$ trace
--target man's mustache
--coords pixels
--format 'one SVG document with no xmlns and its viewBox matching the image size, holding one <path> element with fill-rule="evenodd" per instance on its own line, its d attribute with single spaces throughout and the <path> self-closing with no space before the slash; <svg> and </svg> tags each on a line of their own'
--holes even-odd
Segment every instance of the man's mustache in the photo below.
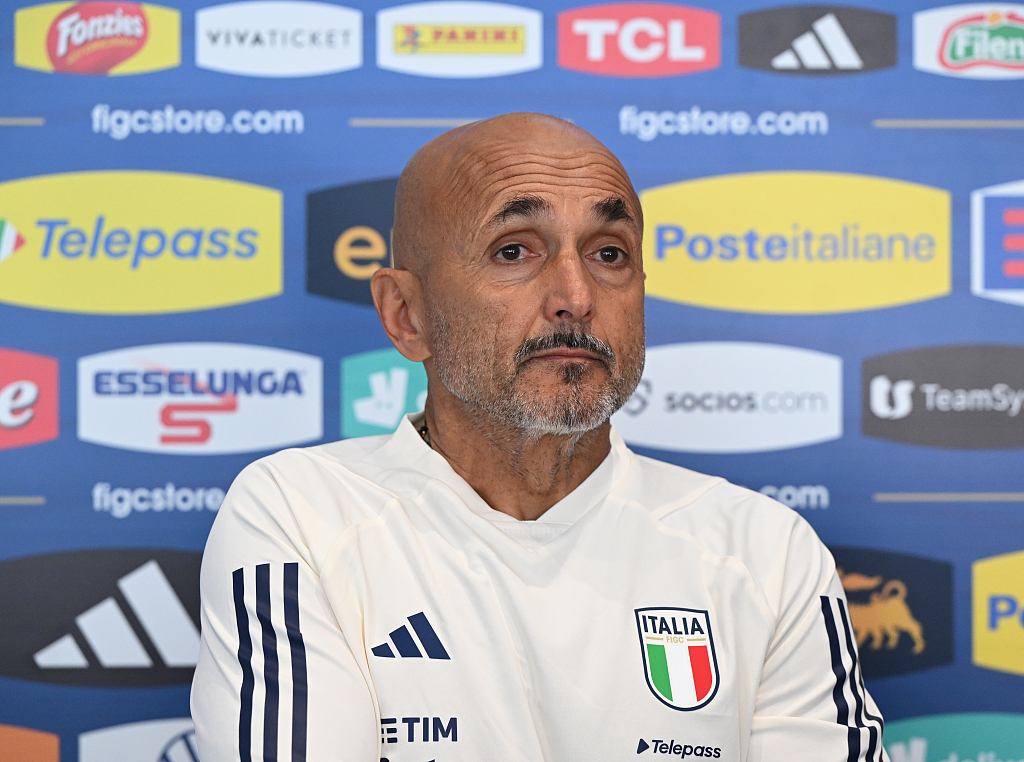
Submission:
<svg viewBox="0 0 1024 762">
<path fill-rule="evenodd" d="M 599 339 L 585 332 L 568 330 L 558 330 L 545 336 L 527 339 L 518 350 L 514 359 L 518 366 L 536 354 L 558 348 L 579 349 L 593 353 L 603 360 L 608 364 L 614 363 L 615 357 L 613 350 L 605 343 Z"/>
</svg>

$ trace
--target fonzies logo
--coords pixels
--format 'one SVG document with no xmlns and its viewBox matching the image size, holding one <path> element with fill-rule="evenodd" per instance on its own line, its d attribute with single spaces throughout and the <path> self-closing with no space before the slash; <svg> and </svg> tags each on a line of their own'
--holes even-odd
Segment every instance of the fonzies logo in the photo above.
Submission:
<svg viewBox="0 0 1024 762">
<path fill-rule="evenodd" d="M 0 184 L 0 215 L 17 230 L 24 243 L 0 261 L 0 302 L 60 311 L 101 314 L 150 314 L 188 311 L 237 304 L 278 295 L 282 289 L 282 202 L 279 190 L 216 178 L 174 173 L 134 171 L 97 171 L 39 176 Z"/>
<path fill-rule="evenodd" d="M 200 552 L 130 549 L 77 551 L 9 560 L 0 565 L 0 675 L 21 679 L 84 686 L 133 687 L 190 683 L 199 648 L 199 586 Z"/>
<path fill-rule="evenodd" d="M 683 452 L 726 453 L 770 451 L 829 441 L 842 435 L 841 361 L 839 357 L 800 348 L 741 342 L 697 342 L 648 348 L 643 379 L 628 403 L 612 419 L 626 441 L 636 445 Z"/>
<path fill-rule="evenodd" d="M 379 180 L 324 189 L 307 195 L 307 289 L 310 293 L 359 304 L 373 305 L 369 279 L 378 268 L 390 265 L 388 243 L 392 229 L 397 178 Z"/>
<path fill-rule="evenodd" d="M 1024 447 L 1024 347 L 989 345 L 964 345 L 915 349 L 866 359 L 862 371 L 862 425 L 865 434 L 899 442 L 949 448 L 990 449 Z"/>
<path fill-rule="evenodd" d="M 952 566 L 947 563 L 908 555 L 868 549 L 838 547 L 830 549 L 836 561 L 839 576 L 846 594 L 864 676 L 868 678 L 879 677 L 924 669 L 953 662 L 952 619 Z"/>
<path fill-rule="evenodd" d="M 14 448 L 56 439 L 58 435 L 59 422 L 58 409 L 58 364 L 55 359 L 41 355 L 20 351 L 0 348 L 0 450 Z"/>
<path fill-rule="evenodd" d="M 973 637 L 972 662 L 978 666 L 1024 676 L 1024 550 L 975 561 L 972 566 L 973 590 Z"/>
<path fill-rule="evenodd" d="M 950 196 L 945 190 L 885 178 L 825 172 L 764 172 L 713 177 L 658 187 L 641 193 L 645 219 L 644 262 L 648 295 L 696 306 L 769 314 L 815 314 L 857 311 L 912 303 L 950 293 Z"/>
<path fill-rule="evenodd" d="M 499 3 L 455 0 L 451 2 L 422 2 L 385 9 L 377 13 L 377 63 L 380 68 L 423 76 L 451 78 L 472 78 L 505 75 L 541 68 L 542 60 L 542 14 L 537 10 Z"/>
<path fill-rule="evenodd" d="M 950 76 L 979 79 L 1003 79 L 1024 77 L 1024 6 L 1003 4 L 966 4 L 937 8 L 914 13 L 914 67 L 923 71 Z"/>
<path fill-rule="evenodd" d="M 681 608 L 643 608 L 635 610 L 635 614 L 647 683 L 651 691 L 661 702 L 674 709 L 685 711 L 698 709 L 708 704 L 716 695 L 719 682 L 719 668 L 712 634 L 710 617 L 707 611 Z"/>
<path fill-rule="evenodd" d="M 85 441 L 131 450 L 188 455 L 207 455 L 268 450 L 318 439 L 322 436 L 322 361 L 318 357 L 277 349 L 236 344 L 199 343 L 140 346 L 82 357 L 78 364 L 78 437 Z"/>
<path fill-rule="evenodd" d="M 682 5 L 655 2 L 651 3 L 624 3 L 590 6 L 566 11 L 558 15 L 558 64 L 563 68 L 590 73 L 626 77 L 654 77 L 684 74 L 716 68 L 720 63 L 720 16 L 714 12 Z"/>
<path fill-rule="evenodd" d="M 20 67 L 50 72 L 103 75 L 134 74 L 176 67 L 180 62 L 180 18 L 177 10 L 161 6 L 116 0 L 89 0 L 78 3 L 68 2 L 48 3 L 20 9 L 15 13 L 15 63 Z"/>
</svg>

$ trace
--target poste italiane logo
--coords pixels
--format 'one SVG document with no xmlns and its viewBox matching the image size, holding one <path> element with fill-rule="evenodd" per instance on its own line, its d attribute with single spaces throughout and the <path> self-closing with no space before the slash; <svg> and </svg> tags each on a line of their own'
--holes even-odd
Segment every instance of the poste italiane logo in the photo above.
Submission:
<svg viewBox="0 0 1024 762">
<path fill-rule="evenodd" d="M 996 4 L 968 4 L 948 6 L 921 11 L 914 14 L 914 67 L 919 70 L 942 75 L 976 79 L 1003 79 L 1024 77 L 1024 5 Z"/>
<path fill-rule="evenodd" d="M 945 190 L 886 178 L 827 172 L 761 172 L 712 177 L 651 188 L 641 194 L 645 217 L 644 262 L 648 295 L 691 305 L 744 312 L 779 314 L 813 314 L 858 311 L 912 303 L 950 293 L 950 194 Z"/>
<path fill-rule="evenodd" d="M 16 227 L 25 243 L 0 260 L 0 302 L 60 311 L 101 314 L 151 314 L 190 311 L 243 303 L 278 295 L 282 289 L 282 194 L 274 189 L 217 178 L 175 173 L 132 171 L 97 171 L 39 176 L 0 184 L 0 215 Z"/>
<path fill-rule="evenodd" d="M 972 565 L 973 589 L 973 637 L 972 662 L 978 666 L 1024 676 L 1024 550 L 974 561 Z"/>
<path fill-rule="evenodd" d="M 79 3 L 67 2 L 46 3 L 19 9 L 15 14 L 15 64 L 20 67 L 49 72 L 101 75 L 117 75 L 136 74 L 175 67 L 180 64 L 180 13 L 175 9 L 145 3 L 125 2 L 121 0 L 88 0 Z"/>
</svg>

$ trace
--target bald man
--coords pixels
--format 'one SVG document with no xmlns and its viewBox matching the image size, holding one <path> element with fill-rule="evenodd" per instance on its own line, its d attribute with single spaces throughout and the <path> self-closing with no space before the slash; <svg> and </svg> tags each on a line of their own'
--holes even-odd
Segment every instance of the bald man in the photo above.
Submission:
<svg viewBox="0 0 1024 762">
<path fill-rule="evenodd" d="M 514 113 L 453 130 L 426 144 L 399 178 L 393 238 L 394 267 L 378 270 L 370 284 L 384 330 L 403 356 L 423 363 L 429 380 L 425 410 L 402 421 L 396 433 L 280 452 L 247 467 L 231 488 L 210 535 L 202 570 L 202 648 L 191 695 L 201 762 L 400 762 L 625 760 L 640 756 L 737 762 L 882 762 L 880 713 L 864 688 L 844 595 L 829 553 L 799 515 L 759 494 L 630 452 L 608 422 L 640 381 L 644 358 L 642 208 L 618 159 L 588 133 L 553 117 Z"/>
</svg>

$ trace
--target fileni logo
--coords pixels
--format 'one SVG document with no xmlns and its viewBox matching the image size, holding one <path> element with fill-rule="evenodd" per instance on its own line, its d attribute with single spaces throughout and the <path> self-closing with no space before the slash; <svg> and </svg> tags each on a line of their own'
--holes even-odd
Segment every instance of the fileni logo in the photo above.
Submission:
<svg viewBox="0 0 1024 762">
<path fill-rule="evenodd" d="M 82 357 L 78 363 L 78 435 L 81 440 L 131 450 L 187 455 L 207 455 L 268 450 L 315 440 L 322 436 L 322 360 L 318 357 L 274 348 L 224 343 L 182 343 L 133 347 Z"/>
<path fill-rule="evenodd" d="M 25 243 L 0 260 L 0 302 L 60 311 L 101 314 L 150 314 L 189 311 L 238 304 L 277 295 L 282 291 L 282 199 L 278 190 L 223 179 L 175 173 L 135 171 L 100 171 L 47 175 L 0 183 L 0 215 L 16 227 Z"/>
<path fill-rule="evenodd" d="M 89 731 L 79 735 L 79 749 L 78 762 L 108 762 L 113 759 L 122 762 L 182 762 L 199 759 L 192 720 L 188 718 L 173 718 L 131 723 Z"/>
<path fill-rule="evenodd" d="M 366 305 L 373 305 L 368 280 L 378 268 L 390 265 L 389 241 L 393 223 L 394 205 L 397 177 L 324 189 L 307 195 L 307 292 L 335 299 Z"/>
<path fill-rule="evenodd" d="M 501 3 L 455 0 L 450 2 L 421 2 L 384 9 L 377 13 L 377 63 L 380 68 L 423 76 L 451 78 L 470 78 L 505 75 L 540 68 L 542 61 L 542 14 L 536 10 Z"/>
<path fill-rule="evenodd" d="M 865 9 L 826 5 L 801 5 L 768 9 L 744 14 L 739 17 L 739 62 L 741 66 L 781 73 L 818 75 L 850 74 L 890 67 L 896 65 L 896 19 L 894 15 Z"/>
<path fill-rule="evenodd" d="M 904 443 L 966 449 L 991 449 L 1024 447 L 1024 347 L 993 345 L 960 345 L 922 348 L 868 358 L 862 366 L 862 427 L 867 435 Z"/>
<path fill-rule="evenodd" d="M 1006 303 L 1024 306 L 1024 180 L 976 190 L 971 195 L 971 290 L 976 296 Z"/>
<path fill-rule="evenodd" d="M 58 398 L 58 363 L 56 359 L 29 352 L 0 348 L 0 450 L 14 448 L 56 439 L 59 431 Z"/>
<path fill-rule="evenodd" d="M 0 675 L 19 679 L 84 686 L 130 687 L 190 683 L 198 652 L 200 553 L 151 549 L 100 549 L 76 551 L 16 559 L 0 562 L 0 650 Z"/>
<path fill-rule="evenodd" d="M 354 69 L 362 65 L 362 14 L 356 10 L 332 4 L 302 0 L 254 0 L 246 2 L 236 2 L 200 9 L 196 14 L 196 65 L 201 68 L 241 75 L 269 77 L 295 77 L 317 75 Z"/>
<path fill-rule="evenodd" d="M 840 579 L 846 594 L 864 676 L 870 678 L 919 670 L 953 662 L 952 567 L 949 563 L 902 554 L 860 548 L 830 547 L 836 562 Z"/>
<path fill-rule="evenodd" d="M 616 3 L 577 8 L 562 12 L 558 17 L 558 63 L 562 68 L 597 74 L 626 77 L 652 77 L 678 75 L 716 68 L 720 65 L 720 16 L 713 11 L 668 3 L 653 2 L 649 3 Z"/>
<path fill-rule="evenodd" d="M 1024 550 L 974 561 L 972 565 L 973 593 L 973 635 L 972 662 L 978 666 L 1024 676 Z"/>
<path fill-rule="evenodd" d="M 631 444 L 674 451 L 709 453 L 733 453 L 777 450 L 823 442 L 839 438 L 842 434 L 841 359 L 832 355 L 794 347 L 742 342 L 699 342 L 648 347 L 643 379 L 633 396 L 612 419 L 622 435 Z"/>
<path fill-rule="evenodd" d="M 943 75 L 977 79 L 1003 79 L 1024 77 L 1024 5 L 995 4 L 970 4 L 947 6 L 914 13 L 914 67 L 920 70 Z"/>
<path fill-rule="evenodd" d="M 826 172 L 762 172 L 711 177 L 652 188 L 640 194 L 645 215 L 644 256 L 648 295 L 692 305 L 745 312 L 777 314 L 839 313 L 908 304 L 950 293 L 950 194 L 944 190 L 886 178 Z"/>
<path fill-rule="evenodd" d="M 178 10 L 157 5 L 116 0 L 87 0 L 83 2 L 55 2 L 21 8 L 15 12 L 15 63 L 20 67 L 58 73 L 103 75 L 135 74 L 176 67 L 180 62 L 180 15 Z"/>
</svg>

